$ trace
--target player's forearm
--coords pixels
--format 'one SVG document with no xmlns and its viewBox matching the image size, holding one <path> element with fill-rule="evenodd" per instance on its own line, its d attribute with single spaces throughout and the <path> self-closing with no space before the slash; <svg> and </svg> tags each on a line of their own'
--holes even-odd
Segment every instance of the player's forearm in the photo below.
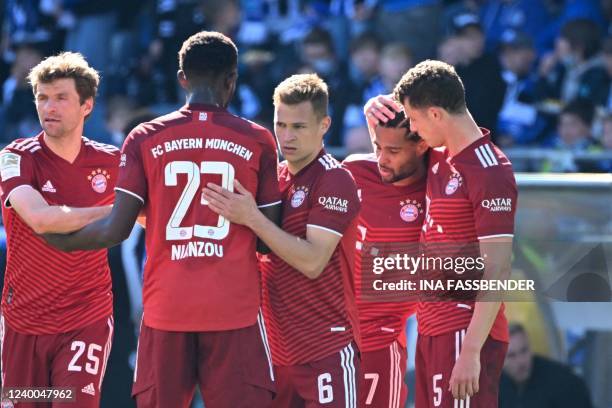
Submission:
<svg viewBox="0 0 612 408">
<path fill-rule="evenodd" d="M 263 242 L 278 256 L 291 266 L 301 272 L 307 277 L 313 279 L 317 278 L 324 268 L 327 261 L 323 262 L 315 247 L 305 239 L 297 237 L 284 231 L 258 211 L 256 216 L 253 217 L 248 225 Z"/>
<path fill-rule="evenodd" d="M 31 226 L 37 234 L 60 233 L 69 233 L 77 230 L 108 215 L 111 210 L 112 206 L 106 206 L 82 208 L 78 208 L 62 206 L 48 206 L 37 211 L 31 218 Z"/>
<path fill-rule="evenodd" d="M 501 302 L 486 301 L 488 302 L 476 302 L 474 306 L 474 312 L 467 330 L 462 347 L 462 352 L 464 350 L 468 352 L 480 353 L 481 349 L 490 333 L 492 327 L 500 308 Z"/>
<path fill-rule="evenodd" d="M 122 233 L 121 230 L 115 229 L 109 224 L 109 218 L 107 217 L 86 226 L 80 230 L 69 234 L 45 234 L 44 237 L 49 244 L 65 252 L 80 250 L 91 250 L 108 248 L 119 244 L 122 240 L 126 239 L 129 234 Z"/>
</svg>

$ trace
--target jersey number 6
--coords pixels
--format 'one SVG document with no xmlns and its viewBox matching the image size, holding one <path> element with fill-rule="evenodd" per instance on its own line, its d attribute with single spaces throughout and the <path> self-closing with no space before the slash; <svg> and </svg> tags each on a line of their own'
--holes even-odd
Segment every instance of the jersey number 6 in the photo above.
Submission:
<svg viewBox="0 0 612 408">
<path fill-rule="evenodd" d="M 215 161 L 197 163 L 188 161 L 172 161 L 165 166 L 165 176 L 164 180 L 166 186 L 177 186 L 178 182 L 177 174 L 187 174 L 187 182 L 166 226 L 166 240 L 187 240 L 195 236 L 201 238 L 220 240 L 224 239 L 229 233 L 230 222 L 220 215 L 216 226 L 204 226 L 196 224 L 192 226 L 181 226 L 182 221 L 199 189 L 201 181 L 201 174 L 222 175 L 221 184 L 223 188 L 233 192 L 233 183 L 235 175 L 234 167 L 230 163 Z M 200 202 L 201 206 L 209 204 L 203 197 Z"/>
</svg>

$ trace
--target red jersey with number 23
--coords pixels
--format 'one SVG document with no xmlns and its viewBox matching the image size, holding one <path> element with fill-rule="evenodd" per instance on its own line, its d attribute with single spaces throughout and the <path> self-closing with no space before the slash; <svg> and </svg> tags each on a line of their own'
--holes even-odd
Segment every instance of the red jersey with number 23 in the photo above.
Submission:
<svg viewBox="0 0 612 408">
<path fill-rule="evenodd" d="M 260 306 L 260 279 L 256 256 L 256 237 L 250 229 L 230 222 L 209 209 L 202 195 L 206 183 L 213 182 L 231 190 L 236 179 L 254 195 L 260 207 L 281 203 L 278 189 L 276 144 L 269 131 L 251 122 L 231 114 L 227 110 L 211 105 L 190 104 L 175 112 L 140 125 L 131 132 L 124 143 L 117 190 L 131 195 L 143 202 L 146 219 L 146 260 L 143 285 L 144 323 L 151 328 L 169 331 L 214 331 L 237 329 L 255 324 Z"/>
<path fill-rule="evenodd" d="M 305 238 L 308 227 L 322 229 L 342 237 L 322 273 L 315 279 L 310 279 L 274 254 L 262 258 L 264 315 L 268 329 L 274 364 L 285 366 L 302 364 L 317 361 L 339 351 L 358 337 L 358 329 L 352 276 L 357 219 L 360 206 L 354 181 L 349 172 L 337 161 L 322 150 L 314 160 L 294 175 L 290 173 L 286 163 L 279 165 L 279 182 L 283 200 L 282 229 L 295 236 Z"/>
<path fill-rule="evenodd" d="M 106 250 L 62 252 L 50 246 L 30 228 L 11 206 L 10 197 L 15 190 L 30 187 L 38 191 L 49 205 L 65 205 L 71 207 L 88 207 L 112 204 L 119 163 L 119 149 L 82 137 L 80 151 L 72 164 L 56 154 L 47 146 L 42 133 L 37 136 L 24 139 L 17 139 L 0 152 L 0 170 L 2 194 L 2 215 L 7 236 L 7 261 L 2 298 L 2 313 L 11 329 L 19 333 L 40 335 L 62 333 L 81 328 L 112 314 L 112 301 L 111 280 Z"/>
<path fill-rule="evenodd" d="M 512 237 L 514 232 L 514 219 L 517 202 L 517 189 L 511 163 L 505 155 L 490 140 L 490 132 L 482 128 L 483 136 L 454 156 L 450 156 L 446 148 L 431 149 L 427 182 L 427 203 L 428 209 L 421 239 L 426 243 L 472 243 L 482 239 L 497 237 Z M 472 318 L 474 305 L 474 301 L 458 302 L 449 300 L 440 302 L 419 302 L 417 314 L 419 333 L 429 336 L 433 336 L 467 328 Z M 500 341 L 508 342 L 508 330 L 503 303 L 490 332 L 493 338 Z"/>
</svg>

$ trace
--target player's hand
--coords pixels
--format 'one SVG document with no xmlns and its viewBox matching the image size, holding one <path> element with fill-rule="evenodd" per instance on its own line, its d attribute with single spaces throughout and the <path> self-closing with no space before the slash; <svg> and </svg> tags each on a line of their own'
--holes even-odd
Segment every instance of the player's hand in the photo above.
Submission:
<svg viewBox="0 0 612 408">
<path fill-rule="evenodd" d="M 238 180 L 234 180 L 234 188 L 236 192 L 231 192 L 214 183 L 207 183 L 207 186 L 202 191 L 204 199 L 208 201 L 209 207 L 216 213 L 229 220 L 230 222 L 243 225 L 248 225 L 248 222 L 254 218 L 258 209 L 255 200 L 250 192 L 245 188 L 241 184 Z"/>
<path fill-rule="evenodd" d="M 402 110 L 402 106 L 395 101 L 390 95 L 379 95 L 368 100 L 364 106 L 364 114 L 369 126 L 374 127 L 380 123 L 380 122 L 385 123 L 389 120 L 394 118 L 396 112 L 400 112 Z"/>
<path fill-rule="evenodd" d="M 480 353 L 471 351 L 466 349 L 462 349 L 453 369 L 449 383 L 449 391 L 451 391 L 454 398 L 461 400 L 474 395 L 479 391 L 480 359 Z"/>
</svg>

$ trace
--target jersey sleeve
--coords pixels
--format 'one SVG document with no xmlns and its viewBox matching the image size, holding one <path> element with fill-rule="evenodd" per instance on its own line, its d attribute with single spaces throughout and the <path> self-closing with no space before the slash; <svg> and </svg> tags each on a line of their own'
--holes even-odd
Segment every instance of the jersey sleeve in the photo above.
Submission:
<svg viewBox="0 0 612 408">
<path fill-rule="evenodd" d="M 517 204 L 517 187 L 511 166 L 501 166 L 496 168 L 487 169 L 471 175 L 471 179 L 468 178 L 468 195 L 473 207 L 476 232 L 479 239 L 501 236 L 514 236 L 514 221 Z"/>
<path fill-rule="evenodd" d="M 281 198 L 278 181 L 278 160 L 276 144 L 272 135 L 266 130 L 263 136 L 264 140 L 262 144 L 262 153 L 260 159 L 260 165 L 258 175 L 258 185 L 256 199 L 259 208 L 261 208 L 281 203 Z"/>
<path fill-rule="evenodd" d="M 125 141 L 122 148 L 119 166 L 119 174 L 115 190 L 124 192 L 131 195 L 139 200 L 144 204 L 147 193 L 147 182 L 141 150 L 141 140 L 144 135 L 145 131 L 142 126 L 138 126 L 130 132 Z"/>
<path fill-rule="evenodd" d="M 11 194 L 16 188 L 27 185 L 35 188 L 35 182 L 33 162 L 31 155 L 27 152 L 6 148 L 0 151 L 0 179 L 1 195 L 2 201 L 6 207 L 10 207 L 9 199 Z"/>
<path fill-rule="evenodd" d="M 358 214 L 360 209 L 360 204 L 355 183 L 349 172 L 343 168 L 338 168 L 327 171 L 324 175 L 314 187 L 310 195 L 310 199 L 312 202 L 311 209 L 308 217 L 307 226 L 324 229 L 341 236 Z"/>
</svg>

